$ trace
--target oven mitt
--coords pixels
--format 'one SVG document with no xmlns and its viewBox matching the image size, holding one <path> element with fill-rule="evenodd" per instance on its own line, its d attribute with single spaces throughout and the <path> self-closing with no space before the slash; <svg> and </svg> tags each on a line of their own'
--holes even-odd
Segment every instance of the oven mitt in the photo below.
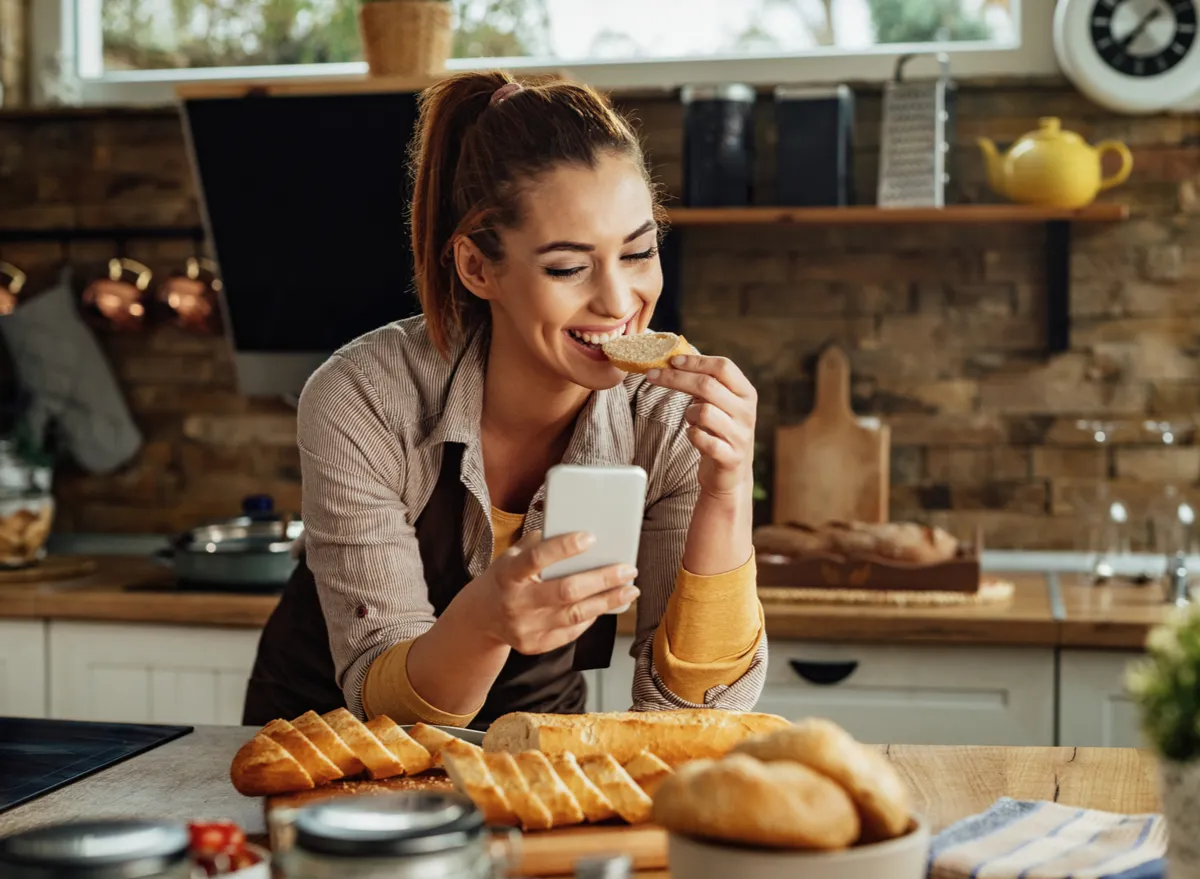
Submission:
<svg viewBox="0 0 1200 879">
<path fill-rule="evenodd" d="M 64 268 L 56 286 L 26 301 L 11 314 L 0 318 L 0 329 L 15 364 L 19 381 L 33 398 L 28 415 L 34 436 L 43 436 L 48 422 L 56 422 L 64 445 L 81 468 L 93 474 L 110 473 L 130 461 L 142 445 L 142 437 L 131 416 L 113 372 L 90 329 L 79 316 L 72 293 L 70 269 Z"/>
</svg>

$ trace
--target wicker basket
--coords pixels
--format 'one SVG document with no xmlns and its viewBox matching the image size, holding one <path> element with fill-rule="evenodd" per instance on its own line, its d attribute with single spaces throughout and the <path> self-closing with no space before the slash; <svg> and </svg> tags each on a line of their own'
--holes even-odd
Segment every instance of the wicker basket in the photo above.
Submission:
<svg viewBox="0 0 1200 879">
<path fill-rule="evenodd" d="M 372 76 L 416 76 L 443 73 L 451 50 L 452 32 L 452 4 L 443 0 L 378 0 L 362 3 L 359 8 L 359 25 L 364 53 Z"/>
</svg>

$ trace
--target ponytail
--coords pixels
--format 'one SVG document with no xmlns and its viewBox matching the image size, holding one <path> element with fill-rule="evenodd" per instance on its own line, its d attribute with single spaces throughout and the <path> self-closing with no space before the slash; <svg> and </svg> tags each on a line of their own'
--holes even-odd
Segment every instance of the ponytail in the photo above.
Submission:
<svg viewBox="0 0 1200 879">
<path fill-rule="evenodd" d="M 453 256 L 453 243 L 459 236 L 468 236 L 488 259 L 498 261 L 504 258 L 496 228 L 517 226 L 521 218 L 517 181 L 529 179 L 562 162 L 593 167 L 601 152 L 629 155 L 646 173 L 641 146 L 629 125 L 602 96 L 589 87 L 556 79 L 518 89 L 492 103 L 498 88 L 516 82 L 505 72 L 463 73 L 443 80 L 421 93 L 419 122 L 410 157 L 413 181 L 410 215 L 416 289 L 434 346 L 446 357 L 463 334 L 491 320 L 487 304 L 470 293 L 459 278 Z"/>
</svg>

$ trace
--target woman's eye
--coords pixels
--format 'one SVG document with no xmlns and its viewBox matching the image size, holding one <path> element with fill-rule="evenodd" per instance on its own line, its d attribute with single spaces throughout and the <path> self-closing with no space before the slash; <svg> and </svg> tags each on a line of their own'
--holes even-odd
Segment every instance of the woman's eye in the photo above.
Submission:
<svg viewBox="0 0 1200 879">
<path fill-rule="evenodd" d="M 651 259 L 656 255 L 658 251 L 656 247 L 652 247 L 649 249 L 640 253 L 628 254 L 622 257 L 623 260 L 638 261 L 643 261 Z"/>
<path fill-rule="evenodd" d="M 571 277 L 583 271 L 584 267 L 559 268 L 545 267 L 545 271 L 550 277 L 561 278 Z"/>
</svg>

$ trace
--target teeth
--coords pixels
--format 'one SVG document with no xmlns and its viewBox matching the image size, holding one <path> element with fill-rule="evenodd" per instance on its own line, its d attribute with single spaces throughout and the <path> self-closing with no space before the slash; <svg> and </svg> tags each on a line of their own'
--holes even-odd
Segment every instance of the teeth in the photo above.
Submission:
<svg viewBox="0 0 1200 879">
<path fill-rule="evenodd" d="M 571 335 L 583 341 L 593 345 L 601 345 L 607 342 L 624 335 L 624 326 L 615 330 L 604 333 L 593 333 L 581 332 L 573 330 L 568 331 Z"/>
</svg>

